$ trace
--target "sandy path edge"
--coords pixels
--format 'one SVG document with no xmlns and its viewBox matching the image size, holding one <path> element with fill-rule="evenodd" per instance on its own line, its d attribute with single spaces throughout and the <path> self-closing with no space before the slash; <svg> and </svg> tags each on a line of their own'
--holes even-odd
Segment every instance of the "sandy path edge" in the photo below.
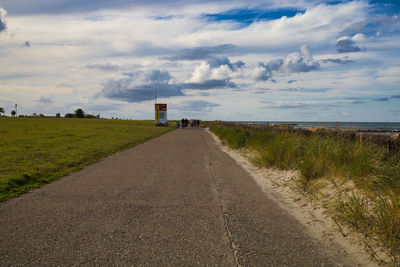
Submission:
<svg viewBox="0 0 400 267">
<path fill-rule="evenodd" d="M 280 207 L 284 209 L 306 227 L 309 235 L 319 240 L 329 248 L 343 256 L 350 259 L 355 262 L 360 266 L 379 266 L 366 251 L 363 243 L 359 235 L 355 233 L 346 233 L 346 238 L 334 225 L 334 221 L 330 218 L 325 209 L 316 203 L 311 202 L 289 185 L 290 181 L 297 175 L 297 171 L 288 171 L 269 168 L 260 168 L 251 163 L 243 154 L 222 144 L 218 137 L 207 129 L 206 130 L 212 137 L 221 150 L 227 154 L 245 169 L 261 188 L 263 192 L 276 202 Z"/>
</svg>

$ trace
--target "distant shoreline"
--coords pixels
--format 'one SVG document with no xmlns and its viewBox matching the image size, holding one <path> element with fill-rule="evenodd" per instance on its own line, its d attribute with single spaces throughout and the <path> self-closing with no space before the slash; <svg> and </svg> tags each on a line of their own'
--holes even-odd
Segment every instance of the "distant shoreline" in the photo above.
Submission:
<svg viewBox="0 0 400 267">
<path fill-rule="evenodd" d="M 400 132 L 400 122 L 327 122 L 319 121 L 321 122 L 298 121 L 235 121 L 236 123 L 247 124 L 267 125 L 276 124 L 289 124 L 294 126 L 294 128 L 306 128 L 323 127 L 327 129 L 355 130 L 361 133 L 391 134 Z"/>
</svg>

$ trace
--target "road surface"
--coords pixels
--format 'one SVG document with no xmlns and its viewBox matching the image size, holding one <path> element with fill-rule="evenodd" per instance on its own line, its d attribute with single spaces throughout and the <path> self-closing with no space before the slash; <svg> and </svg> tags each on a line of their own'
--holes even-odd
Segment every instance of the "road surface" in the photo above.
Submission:
<svg viewBox="0 0 400 267">
<path fill-rule="evenodd" d="M 101 161 L 51 184 L 0 204 L 0 265 L 36 266 L 41 265 L 140 265 L 161 266 L 166 265 L 271 266 L 333 266 L 350 265 L 342 259 L 338 259 L 317 240 L 307 235 L 305 228 L 264 194 L 248 173 L 218 147 L 209 133 L 200 129 L 179 129 Z"/>
</svg>

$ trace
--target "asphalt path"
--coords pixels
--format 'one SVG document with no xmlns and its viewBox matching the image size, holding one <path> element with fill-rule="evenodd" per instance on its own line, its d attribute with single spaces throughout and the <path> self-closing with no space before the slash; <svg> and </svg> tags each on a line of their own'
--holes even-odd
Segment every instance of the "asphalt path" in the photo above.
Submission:
<svg viewBox="0 0 400 267">
<path fill-rule="evenodd" d="M 251 266 L 336 266 L 351 265 L 336 257 L 317 240 L 310 237 L 304 227 L 265 194 L 247 172 L 219 148 L 209 133 L 201 129 L 179 129 L 112 156 L 51 184 L 0 204 L 0 266 L 70 265 L 179 266 L 186 265 Z"/>
</svg>

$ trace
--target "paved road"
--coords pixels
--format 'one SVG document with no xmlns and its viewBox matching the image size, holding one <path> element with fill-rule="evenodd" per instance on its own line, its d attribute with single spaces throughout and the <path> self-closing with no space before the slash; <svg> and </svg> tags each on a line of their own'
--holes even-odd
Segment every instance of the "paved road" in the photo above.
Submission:
<svg viewBox="0 0 400 267">
<path fill-rule="evenodd" d="M 344 264 L 315 240 L 305 234 L 302 226 L 266 196 L 248 174 L 227 155 L 219 149 L 207 132 L 196 129 L 180 129 L 103 160 L 65 178 L 22 196 L 0 204 L 0 265 L 111 265 L 208 265 L 231 266 L 239 265 L 312 266 L 334 266 Z"/>
</svg>

